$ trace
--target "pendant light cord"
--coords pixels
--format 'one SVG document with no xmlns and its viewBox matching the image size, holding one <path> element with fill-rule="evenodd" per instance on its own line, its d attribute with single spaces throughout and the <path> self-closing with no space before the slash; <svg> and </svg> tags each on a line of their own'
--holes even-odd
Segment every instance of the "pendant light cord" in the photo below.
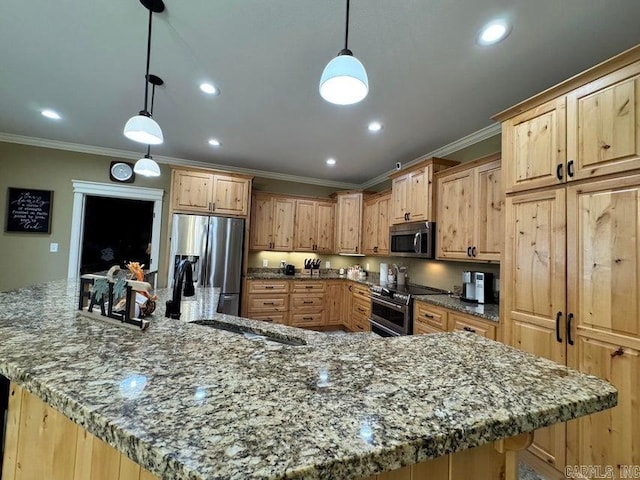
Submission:
<svg viewBox="0 0 640 480">
<path fill-rule="evenodd" d="M 148 104 L 148 88 L 149 80 L 150 58 L 151 43 L 152 23 L 152 17 L 153 13 L 151 9 L 149 9 L 148 39 L 147 46 L 146 68 L 145 79 L 145 94 L 144 111 L 148 112 L 147 108 Z"/>
<path fill-rule="evenodd" d="M 345 39 L 345 50 L 348 50 L 348 44 L 349 24 L 349 16 L 350 4 L 350 0 L 347 0 L 346 7 L 346 18 Z"/>
<path fill-rule="evenodd" d="M 151 107 L 149 112 L 152 117 L 153 114 L 154 103 L 155 93 L 155 86 L 156 88 L 155 82 L 152 86 Z M 150 144 L 148 144 L 147 147 L 147 151 L 146 158 L 151 158 L 150 153 Z M 150 84 L 148 77 L 148 72 L 147 75 L 147 89 L 148 87 L 149 82 Z M 145 94 L 145 98 L 146 100 L 146 96 Z"/>
</svg>

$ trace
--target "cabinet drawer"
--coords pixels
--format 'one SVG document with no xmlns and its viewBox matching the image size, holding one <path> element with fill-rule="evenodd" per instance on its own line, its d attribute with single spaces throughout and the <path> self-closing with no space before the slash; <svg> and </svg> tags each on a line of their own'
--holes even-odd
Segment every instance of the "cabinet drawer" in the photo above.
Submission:
<svg viewBox="0 0 640 480">
<path fill-rule="evenodd" d="M 301 327 L 312 326 L 320 326 L 324 325 L 324 316 L 322 311 L 318 312 L 310 313 L 291 313 L 290 320 L 291 318 L 290 325 L 295 326 Z"/>
<path fill-rule="evenodd" d="M 493 340 L 496 340 L 496 325 L 491 324 L 483 321 L 467 315 L 455 313 L 449 313 L 449 320 L 452 330 L 460 330 L 469 331 Z"/>
<path fill-rule="evenodd" d="M 249 314 L 263 312 L 286 312 L 288 309 L 288 295 L 283 295 L 255 296 L 250 297 L 248 303 L 248 308 Z"/>
<path fill-rule="evenodd" d="M 423 321 L 415 317 L 413 327 L 413 334 L 416 335 L 424 334 L 441 333 L 445 332 L 446 330 L 434 327 L 430 324 Z"/>
<path fill-rule="evenodd" d="M 425 323 L 438 330 L 443 331 L 447 331 L 447 312 L 444 310 L 426 303 L 418 301 L 416 301 L 414 305 L 414 332 L 415 330 L 415 323 L 419 322 Z"/>
<path fill-rule="evenodd" d="M 280 324 L 287 325 L 287 316 L 288 316 L 286 312 L 276 312 L 268 314 L 264 313 L 263 314 L 251 315 L 250 319 Z"/>
<path fill-rule="evenodd" d="M 371 330 L 368 316 L 354 315 L 352 319 L 351 326 L 353 331 L 362 331 L 366 332 Z"/>
<path fill-rule="evenodd" d="M 351 290 L 353 298 L 365 300 L 368 302 L 370 299 L 370 293 L 368 287 L 360 284 L 353 283 L 351 286 Z"/>
<path fill-rule="evenodd" d="M 371 312 L 370 303 L 366 303 L 355 297 L 352 302 L 352 313 L 357 315 L 361 315 L 367 318 L 367 322 Z"/>
<path fill-rule="evenodd" d="M 292 310 L 297 309 L 313 308 L 315 310 L 319 310 L 323 309 L 324 305 L 324 294 L 292 294 L 290 307 Z"/>
<path fill-rule="evenodd" d="M 275 281 L 250 281 L 248 287 L 248 293 L 287 293 L 288 291 L 289 282 L 285 280 L 279 280 Z"/>
<path fill-rule="evenodd" d="M 321 281 L 294 281 L 292 287 L 292 292 L 296 293 L 311 292 L 325 292 L 325 282 Z"/>
</svg>

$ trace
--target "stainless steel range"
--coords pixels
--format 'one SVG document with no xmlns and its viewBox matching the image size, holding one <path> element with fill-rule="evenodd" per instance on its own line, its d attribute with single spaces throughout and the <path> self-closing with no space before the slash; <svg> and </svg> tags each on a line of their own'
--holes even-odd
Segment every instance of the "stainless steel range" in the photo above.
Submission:
<svg viewBox="0 0 640 480">
<path fill-rule="evenodd" d="M 372 304 L 370 321 L 371 331 L 382 336 L 394 336 L 411 335 L 413 331 L 413 296 L 418 295 L 430 295 L 447 294 L 449 291 L 413 284 L 399 285 L 384 285 L 370 286 L 371 300 Z"/>
</svg>

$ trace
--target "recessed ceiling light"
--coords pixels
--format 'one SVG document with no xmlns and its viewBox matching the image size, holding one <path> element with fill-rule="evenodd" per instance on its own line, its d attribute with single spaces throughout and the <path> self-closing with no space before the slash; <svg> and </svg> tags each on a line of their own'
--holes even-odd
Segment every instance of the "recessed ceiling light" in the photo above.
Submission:
<svg viewBox="0 0 640 480">
<path fill-rule="evenodd" d="M 216 147 L 217 147 L 221 146 L 221 142 L 218 140 L 214 138 L 208 140 L 209 145 Z"/>
<path fill-rule="evenodd" d="M 41 113 L 44 117 L 55 120 L 59 120 L 62 118 L 58 113 L 54 111 L 49 109 L 46 109 L 41 111 Z"/>
<path fill-rule="evenodd" d="M 377 121 L 371 121 L 373 122 L 369 123 L 368 128 L 369 131 L 375 133 L 381 131 L 383 127 L 381 123 Z"/>
<path fill-rule="evenodd" d="M 336 165 L 336 160 L 334 158 L 330 158 L 326 160 L 326 164 L 329 166 L 333 166 Z"/>
<path fill-rule="evenodd" d="M 217 87 L 212 84 L 208 83 L 204 83 L 200 84 L 200 90 L 205 93 L 211 95 L 219 95 L 220 91 Z"/>
<path fill-rule="evenodd" d="M 498 20 L 497 21 L 493 21 L 483 27 L 478 37 L 478 44 L 485 46 L 492 45 L 504 39 L 510 32 L 510 26 L 505 20 Z"/>
</svg>

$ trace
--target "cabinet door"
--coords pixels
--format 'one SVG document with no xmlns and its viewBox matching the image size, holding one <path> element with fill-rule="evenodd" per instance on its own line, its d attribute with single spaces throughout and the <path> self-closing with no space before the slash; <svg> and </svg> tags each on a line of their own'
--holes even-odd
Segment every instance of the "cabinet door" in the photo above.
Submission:
<svg viewBox="0 0 640 480">
<path fill-rule="evenodd" d="M 408 174 L 392 179 L 392 224 L 404 223 L 408 219 L 404 218 L 409 206 L 408 203 L 410 183 L 409 175 Z"/>
<path fill-rule="evenodd" d="M 438 183 L 438 197 L 439 209 L 437 229 L 438 230 L 437 257 L 444 259 L 469 259 L 473 242 L 473 230 L 474 220 L 472 207 L 474 182 L 472 169 L 447 176 L 441 177 Z"/>
<path fill-rule="evenodd" d="M 565 182 L 566 176 L 566 132 L 565 101 L 563 97 L 544 104 L 504 122 L 502 130 L 502 149 L 504 161 L 504 167 L 505 189 L 507 193 L 521 191 Z"/>
<path fill-rule="evenodd" d="M 314 251 L 315 237 L 317 228 L 316 223 L 316 201 L 296 200 L 296 206 L 294 242 L 294 251 Z"/>
<path fill-rule="evenodd" d="M 609 335 L 640 338 L 640 174 L 619 179 L 599 181 L 567 189 L 568 267 L 568 311 L 574 314 L 574 324 L 578 334 L 594 335 L 598 333 Z"/>
<path fill-rule="evenodd" d="M 198 212 L 211 212 L 212 192 L 213 175 L 201 172 L 175 171 L 174 176 L 174 209 Z"/>
<path fill-rule="evenodd" d="M 317 202 L 316 220 L 317 218 L 316 227 L 317 231 L 315 236 L 316 240 L 316 251 L 320 253 L 332 253 L 334 250 L 334 237 L 335 215 L 335 204 L 328 202 Z"/>
<path fill-rule="evenodd" d="M 293 199 L 274 197 L 273 202 L 273 224 L 272 229 L 273 233 L 272 240 L 273 249 L 281 251 L 290 251 L 293 249 L 294 235 L 294 222 L 295 202 Z"/>
<path fill-rule="evenodd" d="M 362 246 L 364 254 L 372 255 L 376 253 L 376 250 L 378 238 L 378 224 L 379 204 L 377 200 L 372 200 L 374 201 L 365 202 L 363 209 L 363 231 Z"/>
<path fill-rule="evenodd" d="M 430 212 L 430 203 L 429 198 L 431 187 L 428 176 L 431 170 L 432 166 L 428 166 L 409 173 L 409 205 L 408 209 L 410 221 L 424 221 L 429 220 Z"/>
<path fill-rule="evenodd" d="M 250 184 L 250 180 L 245 178 L 236 177 L 216 174 L 213 178 L 213 205 L 212 211 L 217 214 L 240 216 L 246 216 L 248 212 L 248 207 Z"/>
<path fill-rule="evenodd" d="M 640 168 L 640 61 L 573 91 L 567 98 L 567 158 L 573 178 L 578 179 L 593 177 Z"/>
<path fill-rule="evenodd" d="M 597 376 L 612 383 L 618 391 L 618 403 L 616 407 L 571 421 L 567 425 L 567 443 L 568 465 L 589 465 L 600 466 L 602 472 L 609 466 L 613 467 L 615 475 L 609 478 L 632 478 L 627 471 L 625 475 L 618 469 L 640 464 L 640 412 L 638 401 L 640 378 L 640 351 L 636 348 L 630 348 L 619 343 L 611 343 L 582 336 L 578 336 L 570 354 L 570 365 L 585 373 Z"/>
<path fill-rule="evenodd" d="M 475 249 L 471 252 L 476 260 L 485 260 L 500 261 L 500 256 L 504 239 L 504 193 L 502 188 L 501 161 L 497 161 L 477 167 L 475 173 L 475 195 L 474 208 L 475 212 L 474 245 Z"/>
<path fill-rule="evenodd" d="M 268 250 L 273 248 L 273 237 L 272 233 L 274 221 L 273 215 L 274 211 L 273 206 L 273 198 L 269 196 L 257 195 L 253 197 L 252 208 L 252 216 L 250 230 L 250 248 L 253 250 Z"/>
<path fill-rule="evenodd" d="M 344 282 L 327 282 L 325 298 L 325 303 L 326 321 L 327 325 L 341 325 L 343 321 L 344 286 Z"/>
<path fill-rule="evenodd" d="M 337 253 L 361 253 L 362 204 L 362 193 L 338 195 L 338 200 L 337 207 L 338 211 L 337 218 Z"/>
<path fill-rule="evenodd" d="M 376 253 L 380 255 L 389 255 L 389 236 L 390 216 L 391 194 L 379 198 L 378 202 L 377 223 L 377 236 Z"/>
<path fill-rule="evenodd" d="M 505 325 L 505 342 L 517 348 L 562 364 L 566 362 L 565 332 L 563 327 L 566 301 L 565 188 L 525 194 L 506 198 L 505 209 L 506 222 L 505 261 L 502 267 L 501 298 L 504 303 L 503 313 Z M 563 469 L 565 465 L 565 425 L 561 424 L 537 430 L 530 450 L 549 464 L 558 469 Z"/>
</svg>

